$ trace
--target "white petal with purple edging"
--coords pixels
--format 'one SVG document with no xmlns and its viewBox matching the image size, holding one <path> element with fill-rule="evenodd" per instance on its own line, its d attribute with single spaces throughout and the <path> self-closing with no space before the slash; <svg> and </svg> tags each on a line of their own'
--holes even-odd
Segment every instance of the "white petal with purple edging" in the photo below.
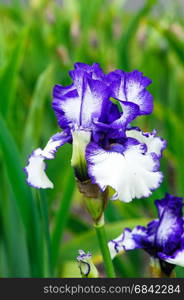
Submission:
<svg viewBox="0 0 184 300">
<path fill-rule="evenodd" d="M 79 97 L 76 89 L 70 91 L 64 95 L 59 96 L 61 95 L 58 93 L 57 92 L 58 86 L 55 86 L 53 92 L 53 103 L 52 105 L 59 119 L 61 118 L 63 123 L 64 122 L 70 124 L 75 124 L 79 125 L 80 123 L 81 100 L 80 97 Z"/>
<path fill-rule="evenodd" d="M 140 246 L 136 241 L 134 238 L 134 235 L 141 236 L 145 237 L 146 235 L 145 228 L 144 228 L 140 226 L 136 226 L 132 231 L 128 228 L 125 228 L 124 232 L 118 237 L 108 242 L 108 245 L 112 260 L 117 254 L 118 254 L 122 252 L 132 250 L 138 248 L 140 248 Z"/>
<path fill-rule="evenodd" d="M 125 126 L 129 123 L 134 119 L 136 118 L 139 112 L 139 106 L 133 103 L 124 101 L 120 101 L 121 107 L 122 105 L 123 112 L 121 117 L 113 122 L 111 125 L 112 128 L 120 128 L 120 129 L 124 126 Z"/>
<path fill-rule="evenodd" d="M 46 168 L 46 163 L 43 161 L 46 159 L 53 159 L 58 148 L 60 147 L 71 139 L 71 137 L 64 132 L 56 134 L 53 137 L 52 136 L 43 150 L 39 148 L 33 151 L 28 160 L 28 163 L 24 170 L 27 176 L 26 180 L 29 185 L 36 188 L 41 188 L 45 189 L 48 188 L 53 188 L 53 184 L 47 176 L 45 172 Z"/>
<path fill-rule="evenodd" d="M 151 82 L 150 78 L 144 77 L 142 73 L 136 70 L 133 70 L 135 71 L 126 74 L 125 88 L 125 92 L 127 101 L 133 102 L 139 105 L 141 115 L 142 114 L 149 114 L 152 112 L 153 106 L 153 98 L 151 94 L 145 89 Z"/>
<path fill-rule="evenodd" d="M 158 167 L 158 160 L 154 158 L 154 156 L 150 154 L 145 154 L 143 150 L 143 144 L 132 146 L 126 150 L 123 154 L 113 151 L 108 151 L 103 149 L 94 143 L 91 143 L 87 146 L 86 155 L 88 163 L 88 172 L 94 183 L 97 183 L 103 191 L 107 186 L 111 186 L 117 193 L 113 196 L 113 200 L 119 199 L 125 202 L 129 202 L 135 198 L 148 197 L 151 193 L 152 189 L 156 189 L 160 184 L 162 180 L 162 174 L 157 171 Z"/>
<path fill-rule="evenodd" d="M 92 118 L 99 118 L 105 105 L 107 110 L 107 105 L 111 104 L 108 100 L 109 90 L 108 92 L 107 87 L 101 80 L 93 80 L 87 76 L 82 76 L 80 69 L 78 73 L 76 69 L 75 74 L 76 79 L 75 86 L 76 84 L 76 89 L 71 90 L 67 93 L 63 94 L 63 87 L 60 87 L 61 91 L 62 92 L 58 92 L 59 86 L 55 86 L 53 92 L 53 104 L 52 104 L 58 118 L 58 120 L 62 128 L 67 128 L 63 125 L 67 125 L 73 128 L 78 127 L 86 128 L 90 129 L 93 125 Z"/>
<path fill-rule="evenodd" d="M 43 151 L 39 148 L 38 148 L 32 153 L 28 160 L 28 164 L 24 169 L 27 175 L 27 182 L 30 186 L 38 188 L 44 188 L 42 189 L 49 188 L 53 188 L 53 183 L 50 181 L 45 172 L 46 167 L 46 163 L 44 161 L 44 156 L 42 155 Z"/>
<path fill-rule="evenodd" d="M 126 131 L 126 135 L 127 137 L 131 137 L 136 139 L 141 143 L 142 143 L 146 144 L 148 153 L 155 153 L 159 158 L 162 154 L 162 152 L 166 147 L 166 141 L 155 135 L 157 134 L 156 130 L 154 130 L 150 133 L 144 132 L 142 131 L 138 128 L 134 128 Z"/>
<path fill-rule="evenodd" d="M 112 92 L 114 97 L 122 101 L 126 101 L 131 102 L 138 105 L 139 107 L 139 115 L 145 114 L 149 114 L 152 112 L 153 106 L 153 98 L 151 94 L 146 90 L 146 88 L 151 82 L 151 80 L 143 75 L 142 73 L 136 70 L 133 71 L 128 73 L 118 70 L 117 70 L 107 75 L 107 81 L 109 81 Z"/>
<path fill-rule="evenodd" d="M 84 81 L 84 91 L 82 100 L 81 105 L 81 126 L 84 128 L 91 128 L 93 124 L 92 120 L 95 118 L 99 118 L 101 114 L 103 107 L 103 106 L 106 102 L 107 106 L 109 102 L 107 101 L 108 97 L 108 92 L 105 84 L 102 82 L 98 80 L 91 80 L 90 78 L 86 78 Z"/>
</svg>

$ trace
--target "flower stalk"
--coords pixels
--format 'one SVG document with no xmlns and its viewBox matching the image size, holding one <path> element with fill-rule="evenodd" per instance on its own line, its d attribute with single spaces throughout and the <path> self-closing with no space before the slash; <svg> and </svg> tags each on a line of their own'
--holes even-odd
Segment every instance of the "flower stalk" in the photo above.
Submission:
<svg viewBox="0 0 184 300">
<path fill-rule="evenodd" d="M 109 250 L 107 241 L 105 227 L 104 216 L 103 214 L 101 218 L 98 223 L 94 223 L 94 226 L 96 233 L 98 241 L 102 255 L 105 269 L 107 277 L 111 278 L 115 278 L 116 277 L 113 264 L 111 258 Z"/>
<path fill-rule="evenodd" d="M 87 210 L 92 218 L 97 237 L 103 260 L 107 276 L 111 278 L 115 278 L 115 273 L 108 246 L 108 242 L 106 236 L 105 228 L 104 215 L 104 211 L 107 205 L 108 197 L 108 189 L 107 189 L 103 192 L 102 193 L 98 186 L 99 185 L 93 184 L 88 180 L 81 182 L 77 179 L 77 184 L 80 192 L 84 195 L 84 202 Z"/>
</svg>

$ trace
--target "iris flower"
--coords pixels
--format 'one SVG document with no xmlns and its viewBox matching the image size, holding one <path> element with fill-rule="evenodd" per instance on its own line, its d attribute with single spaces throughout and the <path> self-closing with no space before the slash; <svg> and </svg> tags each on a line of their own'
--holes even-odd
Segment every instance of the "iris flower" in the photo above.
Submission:
<svg viewBox="0 0 184 300">
<path fill-rule="evenodd" d="M 153 259 L 158 259 L 166 274 L 171 272 L 175 265 L 184 266 L 184 220 L 182 212 L 183 203 L 181 198 L 166 194 L 164 198 L 160 200 L 156 200 L 155 202 L 158 212 L 158 218 L 149 223 L 146 227 L 141 226 L 137 226 L 132 230 L 126 228 L 122 234 L 116 239 L 112 240 L 108 243 L 111 255 L 113 259 L 119 252 L 124 251 L 132 250 L 138 248 L 144 249 Z"/>
<path fill-rule="evenodd" d="M 46 165 L 45 160 L 54 158 L 56 151 L 66 143 L 72 144 L 73 148 L 71 163 L 74 168 L 76 178 L 81 182 L 89 181 L 99 187 L 101 191 L 105 191 L 108 186 L 112 187 L 115 192 L 112 199 L 119 199 L 125 202 L 130 202 L 134 198 L 148 197 L 154 189 L 158 188 L 161 182 L 163 177 L 159 169 L 159 161 L 162 155 L 162 151 L 166 146 L 166 142 L 158 136 L 156 130 L 150 133 L 146 133 L 136 127 L 131 127 L 130 122 L 139 116 L 151 113 L 153 108 L 153 98 L 146 88 L 152 82 L 140 72 L 136 70 L 128 73 L 121 70 L 112 71 L 108 74 L 104 74 L 99 65 L 95 63 L 91 66 L 83 63 L 76 63 L 74 70 L 69 72 L 72 82 L 69 86 L 56 85 L 53 90 L 53 100 L 52 105 L 60 127 L 62 131 L 52 136 L 45 147 L 34 150 L 30 156 L 25 171 L 27 175 L 27 183 L 36 188 L 53 188 L 53 184 L 48 177 L 46 173 Z"/>
</svg>

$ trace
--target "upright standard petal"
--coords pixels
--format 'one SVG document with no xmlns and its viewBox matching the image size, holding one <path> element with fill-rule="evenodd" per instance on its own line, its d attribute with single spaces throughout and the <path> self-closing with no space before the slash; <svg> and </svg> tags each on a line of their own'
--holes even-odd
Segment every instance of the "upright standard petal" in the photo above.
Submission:
<svg viewBox="0 0 184 300">
<path fill-rule="evenodd" d="M 121 129 L 126 127 L 130 122 L 136 118 L 139 113 L 139 109 L 138 105 L 131 102 L 121 101 L 120 100 L 123 111 L 121 117 L 116 120 L 111 124 L 111 128 L 117 128 Z"/>
<path fill-rule="evenodd" d="M 65 88 L 59 85 L 56 85 L 53 90 L 53 99 L 52 106 L 55 112 L 56 116 L 58 120 L 58 124 L 59 124 L 61 128 L 65 129 L 66 128 L 72 128 L 76 125 L 79 125 L 81 106 L 81 100 L 75 87 L 67 89 L 67 87 Z M 67 92 L 63 95 L 63 90 L 64 88 Z"/>
<path fill-rule="evenodd" d="M 148 78 L 143 76 L 141 72 L 140 72 L 136 70 L 126 74 L 125 90 L 127 101 L 133 102 L 139 105 L 140 110 L 140 114 L 149 114 L 152 112 L 153 106 L 153 98 L 151 94 L 146 90 L 146 88 L 152 81 Z"/>
<path fill-rule="evenodd" d="M 126 101 L 134 103 L 138 105 L 139 107 L 139 113 L 140 115 L 145 114 L 149 114 L 152 112 L 153 106 L 153 98 L 151 94 L 146 90 L 146 88 L 151 82 L 152 81 L 148 78 L 143 76 L 142 73 L 136 70 L 133 71 L 128 73 L 125 72 L 120 70 L 115 71 L 108 74 L 106 79 L 110 86 L 114 97 L 122 101 Z"/>
<path fill-rule="evenodd" d="M 105 84 L 102 82 L 98 80 L 93 80 L 89 78 L 85 78 L 87 79 L 84 79 L 84 89 L 82 101 L 81 106 L 80 125 L 84 128 L 89 128 L 93 127 L 93 119 L 97 119 L 101 118 L 103 120 L 104 107 L 106 107 L 106 114 L 111 106 L 111 104 L 109 100 L 108 101 L 109 92 Z"/>
<path fill-rule="evenodd" d="M 182 206 L 183 208 L 182 198 L 175 197 L 168 194 L 166 194 L 165 198 L 161 200 L 157 200 L 156 203 L 157 206 L 159 211 L 160 219 L 158 227 L 155 236 L 155 241 L 157 248 L 157 249 L 166 254 L 173 253 L 174 250 L 176 250 L 180 242 L 183 231 L 184 223 L 182 215 Z"/>
<path fill-rule="evenodd" d="M 55 110 L 59 125 L 63 128 L 67 128 L 68 127 L 72 128 L 81 127 L 85 130 L 87 128 L 91 130 L 93 126 L 93 119 L 97 119 L 101 118 L 103 121 L 103 115 L 108 114 L 104 110 L 105 106 L 107 111 L 111 106 L 111 102 L 108 100 L 109 92 L 106 85 L 101 81 L 92 79 L 87 75 L 79 69 L 75 73 L 75 81 L 73 86 L 70 86 L 69 91 L 63 95 L 63 87 L 55 86 L 53 92 L 53 109 Z M 75 86 L 74 90 L 71 88 Z"/>
<path fill-rule="evenodd" d="M 100 67 L 101 66 L 97 63 L 92 63 L 94 64 L 90 65 L 83 63 L 77 62 L 79 63 L 75 63 L 74 66 L 75 69 L 69 72 L 70 75 L 73 80 L 75 80 L 75 76 L 76 70 L 81 70 L 81 71 L 86 73 L 91 76 L 92 79 L 103 80 L 104 80 L 105 75 Z"/>
<path fill-rule="evenodd" d="M 111 186 L 116 192 L 112 200 L 119 199 L 125 202 L 129 202 L 136 198 L 147 197 L 151 194 L 152 190 L 157 188 L 161 183 L 163 176 L 158 170 L 158 161 L 152 153 L 146 153 L 145 144 L 134 144 L 131 139 L 130 143 L 130 147 L 127 142 L 126 148 L 119 144 L 112 145 L 112 150 L 105 150 L 94 143 L 90 143 L 87 147 L 86 152 L 86 156 L 88 164 L 88 169 L 89 175 L 92 179 L 93 183 L 97 183 L 103 191 L 107 186 Z"/>
<path fill-rule="evenodd" d="M 61 132 L 63 133 L 58 133 L 51 137 L 44 149 L 37 148 L 39 149 L 34 150 L 28 159 L 28 163 L 24 170 L 27 176 L 26 180 L 29 185 L 36 188 L 42 188 L 44 189 L 49 188 L 53 188 L 53 183 L 50 181 L 45 172 L 46 168 L 46 164 L 44 160 L 47 159 L 53 159 L 58 148 L 60 147 L 71 140 L 71 136 L 66 133 L 67 132 Z"/>
</svg>

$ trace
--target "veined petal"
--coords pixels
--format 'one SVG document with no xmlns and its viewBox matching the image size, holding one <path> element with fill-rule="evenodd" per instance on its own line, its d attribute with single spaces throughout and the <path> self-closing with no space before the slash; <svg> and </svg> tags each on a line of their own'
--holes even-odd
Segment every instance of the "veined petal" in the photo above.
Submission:
<svg viewBox="0 0 184 300">
<path fill-rule="evenodd" d="M 63 128 L 68 128 L 66 127 L 74 128 L 76 127 L 89 128 L 93 127 L 93 118 L 100 118 L 103 122 L 103 114 L 107 115 L 107 110 L 104 114 L 104 107 L 106 107 L 106 110 L 111 107 L 111 103 L 108 99 L 109 92 L 106 85 L 101 81 L 92 79 L 79 69 L 75 70 L 75 71 L 75 76 L 76 78 L 74 82 L 75 89 L 72 90 L 72 87 L 67 93 L 63 94 L 63 87 L 60 87 L 61 91 L 62 92 L 58 92 L 59 86 L 55 86 L 53 92 L 53 108 L 55 111 L 58 119 L 59 125 Z"/>
<path fill-rule="evenodd" d="M 145 153 L 145 144 L 137 144 L 133 145 L 131 140 L 131 146 L 126 145 L 126 149 L 121 145 L 115 149 L 116 143 L 113 147 L 113 150 L 105 150 L 94 143 L 90 143 L 87 147 L 86 152 L 86 156 L 88 164 L 88 172 L 93 182 L 98 184 L 103 191 L 108 186 L 110 186 L 116 190 L 116 194 L 113 196 L 113 200 L 119 199 L 125 202 L 130 202 L 134 198 L 148 197 L 151 193 L 152 190 L 157 188 L 160 184 L 162 180 L 162 174 L 158 170 L 158 160 L 151 153 L 149 154 Z"/>
<path fill-rule="evenodd" d="M 104 110 L 105 105 L 107 110 L 110 104 L 108 100 L 108 95 L 109 93 L 105 84 L 102 82 L 98 80 L 93 80 L 88 78 L 85 82 L 84 88 L 84 92 L 82 101 L 81 112 L 81 126 L 85 128 L 90 128 L 93 124 L 92 120 L 95 118 L 103 118 L 101 114 Z"/>
<path fill-rule="evenodd" d="M 152 112 L 153 106 L 153 98 L 151 94 L 146 90 L 146 88 L 151 82 L 152 81 L 148 78 L 143 76 L 141 72 L 135 70 L 131 72 L 127 73 L 120 70 L 115 71 L 108 74 L 106 79 L 110 86 L 114 97 L 122 101 L 126 101 L 134 103 L 138 105 L 139 107 L 139 113 L 140 115 L 145 114 L 149 114 Z"/>
<path fill-rule="evenodd" d="M 75 70 L 70 71 L 69 73 L 72 79 L 76 78 L 75 77 L 75 74 L 76 70 L 82 70 L 82 72 L 85 72 L 90 75 L 92 79 L 103 80 L 105 75 L 100 67 L 101 66 L 97 63 L 92 63 L 94 64 L 90 65 L 83 63 L 77 62 L 79 63 L 75 63 L 74 66 Z"/>
<path fill-rule="evenodd" d="M 58 148 L 60 147 L 67 142 L 71 141 L 71 136 L 66 133 L 67 132 L 61 132 L 63 133 L 58 133 L 51 137 L 44 149 L 39 148 L 33 151 L 31 155 L 30 155 L 28 159 L 28 163 L 24 170 L 27 176 L 26 180 L 29 185 L 36 188 L 53 188 L 53 183 L 50 181 L 45 172 L 46 168 L 46 164 L 44 160 L 47 159 L 53 159 Z"/>
<path fill-rule="evenodd" d="M 172 195 L 168 193 L 166 193 L 164 198 L 162 199 L 156 200 L 155 203 L 156 206 L 158 211 L 159 218 L 161 218 L 165 210 L 166 212 L 169 209 L 173 209 L 173 213 L 175 210 L 175 212 L 178 217 L 182 217 L 182 211 L 183 201 L 181 197 L 177 197 Z"/>
<path fill-rule="evenodd" d="M 107 75 L 106 76 L 106 81 L 109 82 L 110 87 L 112 91 L 112 95 L 113 97 L 118 99 L 122 101 L 127 101 L 126 95 L 125 93 L 125 89 L 126 73 L 124 71 L 120 70 L 116 70 L 112 72 L 111 72 Z"/>
<path fill-rule="evenodd" d="M 76 89 L 71 90 L 67 90 L 66 86 L 67 93 L 63 94 L 63 87 L 58 85 L 56 85 L 53 90 L 53 99 L 52 106 L 56 114 L 57 119 L 59 124 L 61 128 L 73 127 L 73 123 L 79 125 L 80 123 L 81 100 Z"/>
<path fill-rule="evenodd" d="M 136 70 L 134 71 L 126 74 L 125 90 L 127 102 L 128 101 L 135 103 L 139 106 L 141 115 L 142 114 L 149 114 L 152 112 L 153 106 L 153 98 L 151 94 L 145 89 L 152 81 L 148 78 L 143 76 L 141 72 L 140 72 Z"/>
<path fill-rule="evenodd" d="M 122 116 L 118 119 L 114 121 L 111 125 L 112 128 L 120 128 L 124 127 L 133 120 L 139 115 L 139 107 L 138 105 L 131 102 L 121 101 L 120 101 L 123 111 Z"/>
<path fill-rule="evenodd" d="M 146 238 L 146 230 L 145 228 L 141 226 L 136 226 L 132 231 L 128 228 L 125 228 L 124 232 L 118 237 L 115 239 L 109 241 L 108 244 L 109 249 L 111 256 L 112 259 L 118 254 L 122 252 L 132 250 L 137 248 L 141 248 L 141 247 L 140 243 L 137 243 L 135 238 L 134 240 L 134 236 L 136 236 L 138 241 L 138 237 L 140 237 L 142 239 Z"/>
<path fill-rule="evenodd" d="M 162 153 L 164 149 L 165 149 L 167 144 L 165 140 L 157 136 L 156 137 L 157 132 L 158 131 L 154 130 L 150 133 L 141 131 L 139 128 L 131 128 L 126 131 L 126 135 L 127 137 L 131 137 L 136 139 L 141 143 L 142 143 L 146 144 L 148 153 L 155 153 L 158 157 L 158 158 L 162 156 Z"/>
<path fill-rule="evenodd" d="M 182 198 L 175 197 L 168 194 L 166 194 L 165 198 L 161 200 L 156 200 L 156 204 L 158 208 L 160 217 L 159 225 L 157 229 L 155 240 L 157 248 L 160 249 L 160 252 L 164 252 L 165 254 L 169 254 L 173 252 L 173 251 L 177 249 L 181 239 L 181 236 L 183 232 L 183 227 L 184 223 L 182 215 L 182 206 L 183 208 Z"/>
</svg>

